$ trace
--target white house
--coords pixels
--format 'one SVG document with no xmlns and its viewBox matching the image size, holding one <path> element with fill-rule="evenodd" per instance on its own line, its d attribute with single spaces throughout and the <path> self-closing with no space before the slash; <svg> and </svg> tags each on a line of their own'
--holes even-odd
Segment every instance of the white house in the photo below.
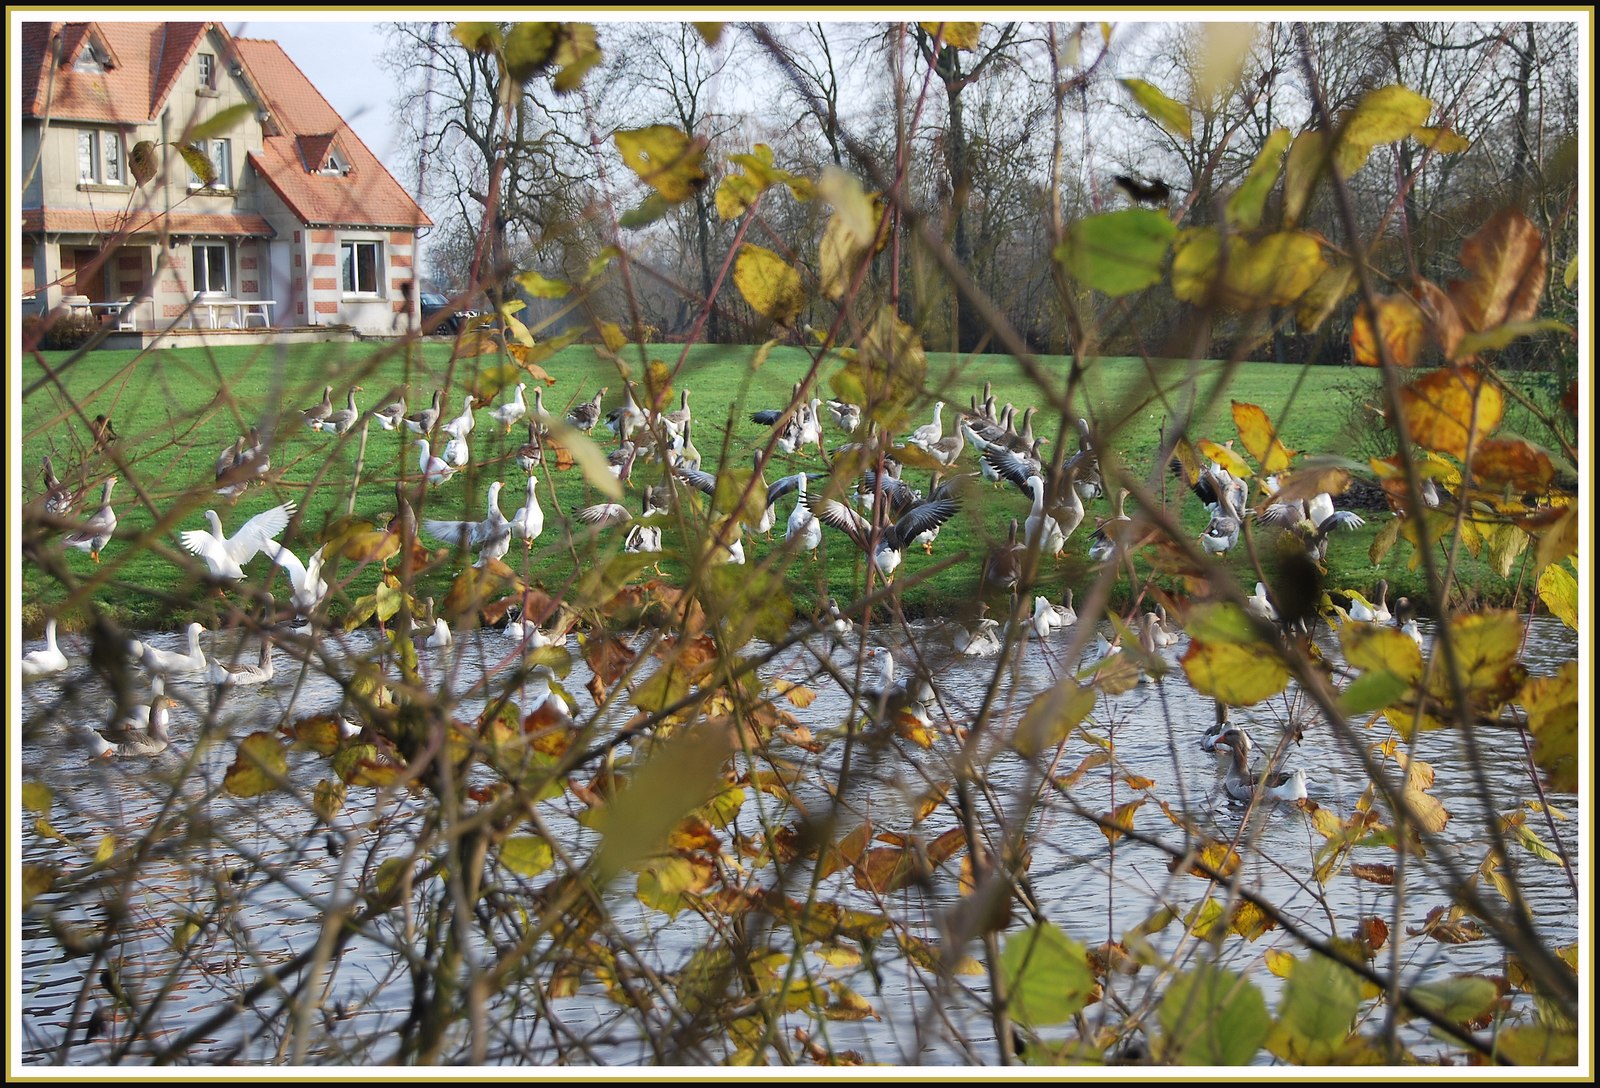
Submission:
<svg viewBox="0 0 1600 1088">
<path fill-rule="evenodd" d="M 21 290 L 36 312 L 82 308 L 141 329 L 216 323 L 271 326 L 347 325 L 363 332 L 391 332 L 416 316 L 415 265 L 419 229 L 432 225 L 428 217 L 274 41 L 232 37 L 221 23 L 24 23 L 22 48 L 23 168 Z"/>
</svg>

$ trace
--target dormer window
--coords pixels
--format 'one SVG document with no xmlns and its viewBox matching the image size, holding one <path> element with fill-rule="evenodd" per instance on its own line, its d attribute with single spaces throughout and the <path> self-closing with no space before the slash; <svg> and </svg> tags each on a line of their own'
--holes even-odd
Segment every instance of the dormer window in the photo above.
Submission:
<svg viewBox="0 0 1600 1088">
<path fill-rule="evenodd" d="M 79 53 L 73 66 L 75 71 L 95 73 L 103 73 L 106 69 L 105 60 L 92 42 L 85 45 Z"/>
<path fill-rule="evenodd" d="M 211 89 L 216 88 L 216 71 L 215 56 L 207 53 L 198 53 L 197 58 L 200 87 Z"/>
</svg>

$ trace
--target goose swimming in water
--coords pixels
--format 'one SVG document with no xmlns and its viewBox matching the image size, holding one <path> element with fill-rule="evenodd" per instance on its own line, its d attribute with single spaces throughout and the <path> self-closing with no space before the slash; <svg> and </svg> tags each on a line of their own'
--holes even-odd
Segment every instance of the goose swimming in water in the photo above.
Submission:
<svg viewBox="0 0 1600 1088">
<path fill-rule="evenodd" d="M 53 676 L 66 671 L 69 667 L 69 660 L 59 648 L 57 642 L 57 624 L 55 616 L 47 617 L 45 632 L 46 644 L 44 648 L 27 653 L 21 660 L 21 669 L 24 682 Z"/>
<path fill-rule="evenodd" d="M 1250 801 L 1259 785 L 1263 796 L 1277 802 L 1292 803 L 1308 798 L 1307 784 L 1308 779 L 1303 769 L 1273 772 L 1259 780 L 1250 766 L 1254 744 L 1247 731 L 1237 726 L 1225 730 L 1217 739 L 1216 746 L 1225 746 L 1230 750 L 1232 758 L 1224 783 L 1225 791 L 1236 801 Z"/>
</svg>

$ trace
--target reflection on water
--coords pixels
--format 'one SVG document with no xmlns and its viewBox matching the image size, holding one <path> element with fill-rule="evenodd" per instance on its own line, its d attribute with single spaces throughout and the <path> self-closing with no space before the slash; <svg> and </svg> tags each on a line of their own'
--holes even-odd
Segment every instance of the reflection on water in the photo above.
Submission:
<svg viewBox="0 0 1600 1088">
<path fill-rule="evenodd" d="M 406 792 L 354 786 L 331 823 L 314 815 L 315 790 L 333 775 L 325 758 L 296 750 L 287 757 L 293 790 L 240 801 L 221 788 L 244 736 L 342 706 L 341 684 L 295 657 L 326 659 L 342 674 L 375 643 L 365 631 L 292 653 L 277 649 L 272 683 L 218 694 L 203 681 L 175 684 L 174 747 L 156 760 L 90 765 L 77 731 L 109 719 L 114 698 L 81 662 L 82 646 L 63 639 L 75 668 L 62 680 L 31 685 L 23 695 L 25 774 L 55 791 L 47 825 L 23 830 L 24 861 L 76 874 L 68 892 L 47 892 L 23 920 L 24 1052 L 28 1063 L 141 1061 L 246 999 L 246 1011 L 198 1031 L 183 1060 L 329 1064 L 392 1061 L 395 1035 L 410 1012 L 415 978 L 436 955 L 411 908 L 374 915 L 353 935 L 345 923 L 366 913 L 384 861 L 406 859 L 434 832 L 430 809 Z M 1180 675 L 1101 701 L 1084 735 L 1035 760 L 1022 759 L 1004 743 L 1032 696 L 1079 667 L 1063 657 L 1073 631 L 1026 644 L 1008 666 L 952 655 L 937 635 L 887 633 L 903 671 L 921 656 L 939 695 L 938 738 L 928 750 L 872 732 L 813 754 L 785 745 L 781 754 L 800 774 L 792 796 L 809 813 L 930 840 L 958 824 L 951 804 L 923 805 L 952 781 L 959 727 L 984 770 L 973 800 L 990 835 L 1025 834 L 1032 853 L 1028 882 L 1039 912 L 1090 947 L 1119 938 L 1164 905 L 1181 914 L 1227 891 L 1170 866 L 1171 853 L 1130 836 L 1111 844 L 1090 817 L 1148 796 L 1130 817 L 1135 834 L 1179 849 L 1204 837 L 1244 844 L 1240 884 L 1276 904 L 1292 927 L 1317 936 L 1353 937 L 1360 918 L 1394 919 L 1394 888 L 1341 875 L 1322 885 L 1310 876 L 1326 841 L 1302 809 L 1233 805 L 1221 790 L 1227 757 L 1197 747 L 1214 711 Z M 854 988 L 872 1004 L 873 1016 L 818 1025 L 796 1013 L 786 1023 L 877 1063 L 912 1064 L 995 1060 L 984 974 L 959 974 L 950 990 L 902 955 L 874 947 L 859 965 L 806 953 L 805 969 Z M 1415 754 L 1436 771 L 1431 793 L 1451 814 L 1436 850 L 1411 859 L 1401 926 L 1419 927 L 1430 909 L 1451 905 L 1441 889 L 1473 878 L 1489 853 L 1486 824 L 1537 799 L 1518 732 L 1484 729 L 1483 798 L 1464 743 L 1454 730 L 1420 734 Z M 668 1051 L 587 976 L 573 995 L 544 1004 L 514 989 L 496 998 L 497 1032 L 485 1060 L 591 1063 L 714 1062 L 725 1056 L 708 1043 Z M 1312 801 L 1342 818 L 1355 812 L 1368 782 L 1359 750 L 1389 736 L 1381 723 L 1335 734 L 1292 692 L 1237 716 L 1269 757 L 1288 733 L 1281 765 L 1308 771 Z M 892 915 L 929 942 L 947 938 L 962 905 L 957 856 L 923 882 L 878 901 L 843 869 L 818 881 L 817 899 Z M 668 975 L 726 935 L 688 910 L 672 918 L 640 905 L 625 875 L 607 904 L 643 964 Z M 872 682 L 877 670 L 857 649 L 815 641 L 779 652 L 762 675 L 810 685 L 818 698 L 793 714 L 819 736 L 850 720 L 849 700 L 821 666 Z M 509 640 L 490 630 L 421 656 L 424 677 L 461 694 L 461 719 L 482 710 L 484 682 L 515 659 Z M 1544 940 L 1562 946 L 1577 939 L 1573 885 L 1561 867 L 1519 849 L 1509 861 Z M 1469 972 L 1504 973 L 1503 951 L 1494 940 L 1444 944 L 1391 927 L 1407 982 Z M 1262 966 L 1266 950 L 1302 948 L 1283 928 L 1249 941 L 1229 937 L 1214 953 L 1221 964 L 1250 974 L 1273 1005 L 1281 983 Z M 722 838 L 757 844 L 796 814 L 771 794 L 752 791 Z M 573 858 L 586 858 L 596 840 L 571 792 L 540 805 L 539 817 Z M 1154 970 L 1110 978 L 1108 998 L 1086 1010 L 1090 1025 L 1153 1005 Z M 1574 651 L 1571 632 L 1555 621 L 1535 619 L 1525 661 L 1534 673 L 1551 672 Z M 1529 828 L 1571 857 L 1576 841 L 1576 797 L 1549 798 L 1569 819 L 1530 818 Z M 1150 936 L 1156 951 L 1190 965 L 1211 952 L 1172 924 Z M 137 864 L 87 874 L 99 849 L 138 850 Z M 812 870 L 790 866 L 784 894 L 806 899 Z M 582 659 L 562 684 L 591 713 Z M 620 727 L 633 713 L 618 699 L 604 709 L 602 736 Z M 519 934 L 503 917 L 489 924 L 497 946 L 514 944 Z M 497 890 L 522 903 L 551 876 Z M 1350 861 L 1394 862 L 1392 849 L 1365 846 Z M 153 645 L 177 647 L 178 635 L 151 635 Z M 277 970 L 283 985 L 260 985 Z"/>
</svg>

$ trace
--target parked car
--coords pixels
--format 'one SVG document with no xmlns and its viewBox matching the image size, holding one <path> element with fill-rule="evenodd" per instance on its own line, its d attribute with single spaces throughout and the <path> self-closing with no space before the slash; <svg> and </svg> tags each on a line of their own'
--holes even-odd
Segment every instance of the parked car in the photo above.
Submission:
<svg viewBox="0 0 1600 1088">
<path fill-rule="evenodd" d="M 469 320 L 477 315 L 478 311 L 468 308 L 455 308 L 448 297 L 442 294 L 433 292 L 423 292 L 420 296 L 421 321 L 424 328 L 428 328 L 436 334 L 458 335 L 466 326 Z M 439 313 L 448 313 L 436 325 L 433 322 Z"/>
</svg>

